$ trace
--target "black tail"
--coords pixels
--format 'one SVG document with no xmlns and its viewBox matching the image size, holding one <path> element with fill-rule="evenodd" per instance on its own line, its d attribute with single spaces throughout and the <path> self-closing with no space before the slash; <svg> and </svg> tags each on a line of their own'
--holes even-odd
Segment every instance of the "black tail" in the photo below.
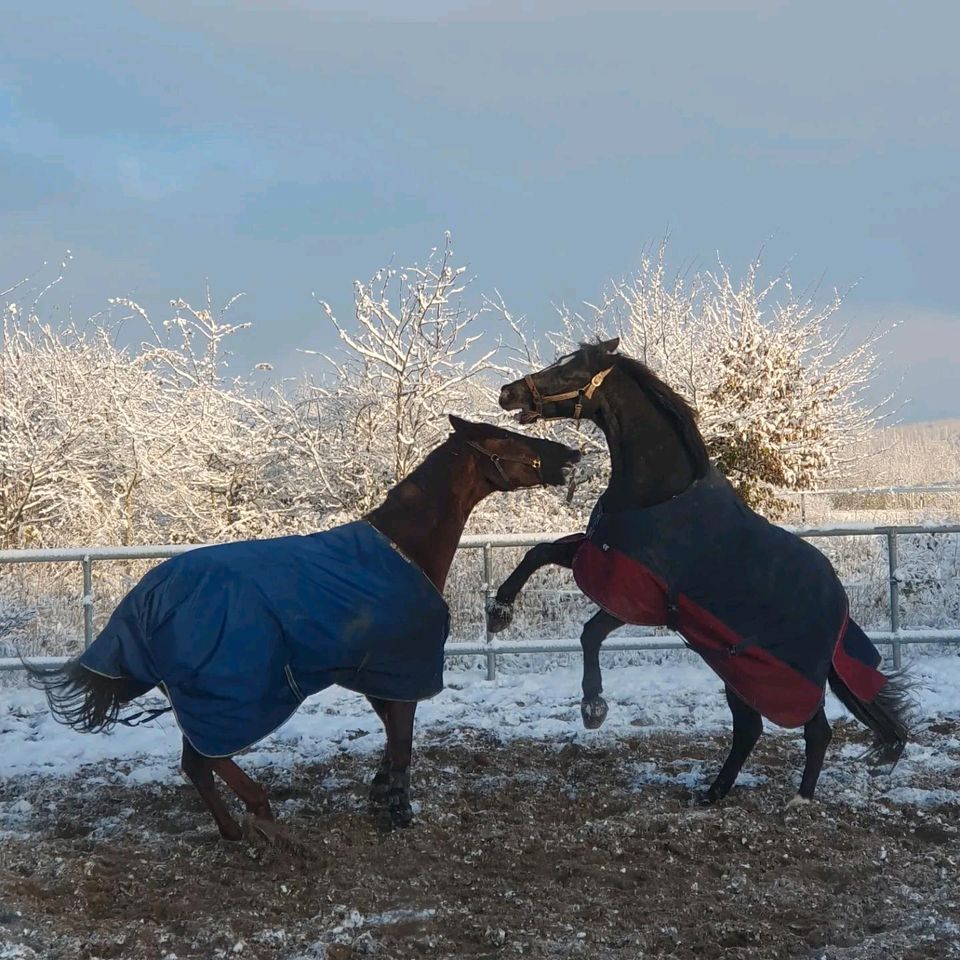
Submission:
<svg viewBox="0 0 960 960">
<path fill-rule="evenodd" d="M 29 675 L 31 686 L 44 691 L 52 714 L 57 721 L 83 732 L 96 732 L 108 729 L 118 722 L 120 708 L 142 692 L 143 686 L 127 678 L 111 678 L 96 673 L 82 666 L 78 660 L 72 660 L 60 667 L 53 668 L 33 667 L 24 663 Z"/>
<path fill-rule="evenodd" d="M 868 762 L 877 765 L 897 762 L 909 738 L 913 702 L 910 696 L 910 683 L 904 672 L 887 675 L 887 682 L 871 702 L 864 701 L 856 696 L 831 666 L 828 678 L 829 685 L 834 693 L 853 715 L 874 733 L 874 744 L 864 757 Z"/>
</svg>

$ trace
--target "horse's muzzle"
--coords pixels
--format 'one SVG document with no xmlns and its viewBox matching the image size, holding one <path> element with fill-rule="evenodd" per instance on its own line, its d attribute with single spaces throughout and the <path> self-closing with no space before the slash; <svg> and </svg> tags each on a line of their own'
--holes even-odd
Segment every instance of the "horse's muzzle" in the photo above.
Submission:
<svg viewBox="0 0 960 960">
<path fill-rule="evenodd" d="M 502 409 L 509 411 L 518 411 L 517 418 L 518 422 L 525 425 L 534 422 L 539 418 L 539 414 L 534 408 L 531 395 L 529 389 L 523 381 L 519 380 L 502 387 L 499 397 L 499 404 Z"/>
</svg>

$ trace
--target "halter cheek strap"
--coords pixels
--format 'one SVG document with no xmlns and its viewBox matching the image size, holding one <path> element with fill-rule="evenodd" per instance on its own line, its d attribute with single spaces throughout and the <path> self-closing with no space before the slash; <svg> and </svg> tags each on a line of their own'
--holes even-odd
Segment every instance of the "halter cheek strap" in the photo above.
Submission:
<svg viewBox="0 0 960 960">
<path fill-rule="evenodd" d="M 585 386 L 566 392 L 554 395 L 542 396 L 533 380 L 531 375 L 526 375 L 524 379 L 533 399 L 537 416 L 543 420 L 563 419 L 562 415 L 547 417 L 543 415 L 543 403 L 557 402 L 576 398 L 577 402 L 575 406 L 574 418 L 578 425 L 581 418 L 584 401 L 592 400 L 593 396 L 614 368 L 611 366 L 593 376 Z"/>
<path fill-rule="evenodd" d="M 491 453 L 478 443 L 470 440 L 465 440 L 467 445 L 477 451 L 491 461 L 509 488 L 511 482 L 500 464 L 504 462 L 524 464 L 533 468 L 536 472 L 540 484 L 545 485 L 541 470 L 542 464 L 541 459 L 537 457 L 530 459 L 504 457 Z"/>
</svg>

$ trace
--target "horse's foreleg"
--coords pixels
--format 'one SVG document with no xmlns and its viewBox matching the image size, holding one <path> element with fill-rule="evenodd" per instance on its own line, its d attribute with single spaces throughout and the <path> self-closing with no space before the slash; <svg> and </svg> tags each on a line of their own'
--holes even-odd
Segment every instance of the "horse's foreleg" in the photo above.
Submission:
<svg viewBox="0 0 960 960">
<path fill-rule="evenodd" d="M 214 761 L 198 753 L 184 737 L 181 761 L 181 768 L 194 785 L 210 811 L 223 838 L 233 841 L 242 839 L 242 828 L 231 816 L 217 790 L 213 775 Z"/>
<path fill-rule="evenodd" d="M 410 800 L 410 769 L 412 753 L 414 718 L 417 706 L 416 702 L 386 701 L 386 714 L 387 746 L 390 764 L 387 799 L 378 816 L 378 825 L 385 830 L 408 826 L 413 818 Z"/>
<path fill-rule="evenodd" d="M 386 743 L 369 791 L 369 801 L 372 806 L 378 809 L 386 805 L 389 793 L 390 775 L 389 738 Z M 383 724 L 386 733 L 388 721 L 388 701 L 368 696 L 368 700 Z"/>
<path fill-rule="evenodd" d="M 230 758 L 219 758 L 212 761 L 213 769 L 245 805 L 249 813 L 260 819 L 273 820 L 273 815 L 269 805 L 268 795 L 265 788 L 251 778 Z"/>
<path fill-rule="evenodd" d="M 518 594 L 532 575 L 542 567 L 551 564 L 571 569 L 580 540 L 562 540 L 557 542 L 539 544 L 529 550 L 516 568 L 498 589 L 495 597 L 486 602 L 487 628 L 492 633 L 497 633 L 509 626 L 513 616 L 513 605 Z"/>
<path fill-rule="evenodd" d="M 623 621 L 600 609 L 584 626 L 581 635 L 581 643 L 583 654 L 583 668 L 581 713 L 584 726 L 588 729 L 596 729 L 602 725 L 608 712 L 607 703 L 601 695 L 603 687 L 599 659 L 599 654 L 602 643 L 611 632 L 623 625 Z"/>
</svg>

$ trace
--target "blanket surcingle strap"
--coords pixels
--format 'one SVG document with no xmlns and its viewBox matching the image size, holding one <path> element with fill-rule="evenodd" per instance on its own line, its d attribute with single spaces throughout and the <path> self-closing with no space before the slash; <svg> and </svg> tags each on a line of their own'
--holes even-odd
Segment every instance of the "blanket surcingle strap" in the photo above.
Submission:
<svg viewBox="0 0 960 960">
<path fill-rule="evenodd" d="M 79 659 L 84 667 L 105 676 L 130 678 L 133 697 L 161 685 L 185 736 L 199 753 L 211 757 L 229 756 L 258 741 L 288 720 L 307 696 L 335 684 L 378 699 L 416 701 L 435 696 L 443 687 L 443 650 L 450 626 L 447 603 L 421 570 L 368 522 L 358 521 L 322 533 L 224 544 L 196 549 L 173 558 L 152 569 L 121 602 L 98 637 Z"/>
<path fill-rule="evenodd" d="M 606 513 L 600 499 L 574 559 L 573 572 L 578 586 L 594 602 L 625 623 L 673 627 L 728 685 L 764 716 L 783 727 L 803 726 L 819 709 L 831 665 L 859 699 L 870 702 L 886 682 L 877 669 L 882 657 L 860 628 L 849 619 L 847 595 L 828 559 L 804 540 L 762 518 L 745 506 L 728 481 L 713 468 L 679 496 L 654 507 Z"/>
</svg>

